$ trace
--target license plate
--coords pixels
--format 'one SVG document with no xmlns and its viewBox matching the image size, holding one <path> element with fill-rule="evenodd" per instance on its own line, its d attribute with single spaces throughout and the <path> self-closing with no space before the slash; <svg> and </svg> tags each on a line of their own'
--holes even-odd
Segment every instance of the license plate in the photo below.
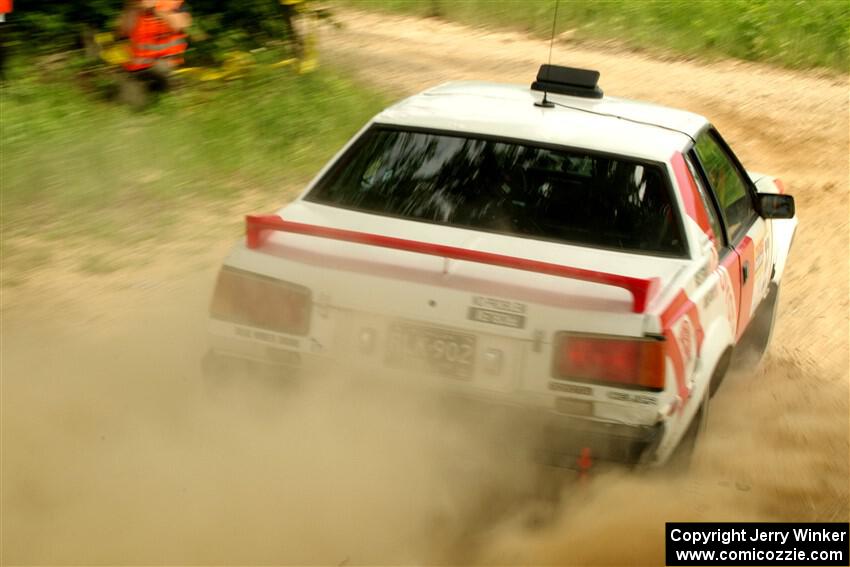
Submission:
<svg viewBox="0 0 850 567">
<path fill-rule="evenodd" d="M 388 337 L 387 364 L 394 367 L 417 368 L 424 366 L 426 370 L 459 379 L 472 379 L 475 350 L 475 336 L 408 324 L 395 323 L 390 326 Z"/>
</svg>

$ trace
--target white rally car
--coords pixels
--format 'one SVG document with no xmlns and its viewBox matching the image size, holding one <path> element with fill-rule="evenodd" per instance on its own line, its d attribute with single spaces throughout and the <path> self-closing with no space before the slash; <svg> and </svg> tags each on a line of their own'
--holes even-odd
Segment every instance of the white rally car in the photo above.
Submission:
<svg viewBox="0 0 850 567">
<path fill-rule="evenodd" d="M 532 87 L 474 82 L 447 83 L 401 101 L 373 118 L 322 170 L 298 199 L 271 215 L 247 216 L 246 236 L 225 259 L 211 305 L 210 351 L 203 363 L 206 373 L 214 376 L 243 368 L 304 366 L 317 359 L 338 361 L 351 371 L 415 373 L 473 397 L 515 405 L 549 416 L 565 430 L 562 454 L 652 465 L 665 463 L 679 446 L 691 447 L 733 351 L 747 333 L 761 350 L 768 346 L 779 289 L 796 224 L 794 202 L 776 178 L 747 172 L 716 130 L 702 115 L 603 95 L 597 84 L 599 72 L 544 65 Z"/>
</svg>

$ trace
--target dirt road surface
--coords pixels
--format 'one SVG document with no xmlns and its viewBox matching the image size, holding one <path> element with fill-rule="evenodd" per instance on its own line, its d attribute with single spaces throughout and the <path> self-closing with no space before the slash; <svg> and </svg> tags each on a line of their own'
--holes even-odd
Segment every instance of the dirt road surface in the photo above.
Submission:
<svg viewBox="0 0 850 567">
<path fill-rule="evenodd" d="M 734 370 L 713 402 L 708 434 L 689 476 L 602 474 L 578 492 L 572 488 L 542 526 L 528 522 L 531 511 L 517 495 L 535 479 L 505 442 L 506 425 L 495 419 L 480 431 L 406 391 L 352 384 L 343 377 L 290 388 L 246 387 L 223 394 L 203 389 L 197 363 L 204 350 L 204 318 L 216 266 L 239 231 L 239 214 L 276 208 L 293 189 L 282 190 L 279 204 L 249 197 L 227 210 L 191 210 L 185 216 L 194 222 L 183 240 L 145 252 L 156 260 L 108 275 L 84 275 L 61 261 L 45 270 L 5 265 L 25 275 L 24 283 L 3 288 L 2 335 L 2 563 L 453 563 L 662 564 L 664 520 L 848 521 L 848 383 L 848 78 L 782 70 L 737 62 L 702 63 L 654 58 L 605 46 L 588 47 L 558 40 L 551 58 L 556 63 L 600 69 L 605 92 L 690 109 L 710 116 L 749 169 L 779 175 L 797 199 L 800 226 L 782 292 L 780 316 L 771 352 L 755 370 Z M 345 14 L 346 28 L 322 32 L 322 59 L 401 96 L 450 79 L 480 79 L 527 84 L 548 56 L 548 43 L 518 34 L 472 29 L 438 21 L 362 14 Z"/>
</svg>

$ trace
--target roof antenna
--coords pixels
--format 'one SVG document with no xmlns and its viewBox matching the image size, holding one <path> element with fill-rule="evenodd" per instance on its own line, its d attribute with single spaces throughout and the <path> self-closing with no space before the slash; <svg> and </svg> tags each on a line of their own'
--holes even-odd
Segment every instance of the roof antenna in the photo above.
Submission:
<svg viewBox="0 0 850 567">
<path fill-rule="evenodd" d="M 555 7 L 552 30 L 550 41 L 550 46 L 547 70 L 546 75 L 546 81 L 548 81 L 551 67 L 552 50 L 553 46 L 556 27 L 558 9 L 559 5 L 559 0 L 555 0 Z M 545 89 L 542 101 L 533 103 L 535 106 L 545 108 L 553 108 L 555 104 L 547 100 L 547 92 Z"/>
</svg>

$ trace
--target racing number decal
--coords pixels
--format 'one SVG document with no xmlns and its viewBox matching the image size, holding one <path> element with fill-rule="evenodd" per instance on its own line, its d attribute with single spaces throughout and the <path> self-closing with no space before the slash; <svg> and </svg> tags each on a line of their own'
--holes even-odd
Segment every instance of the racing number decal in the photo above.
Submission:
<svg viewBox="0 0 850 567">
<path fill-rule="evenodd" d="M 684 291 L 680 291 L 678 295 L 661 315 L 661 320 L 664 336 L 667 342 L 667 353 L 672 363 L 677 383 L 677 390 L 680 401 L 678 409 L 682 411 L 690 396 L 690 390 L 687 384 L 687 379 L 694 371 L 696 360 L 700 352 L 704 336 L 704 332 L 700 322 L 700 312 Z M 741 260 L 737 253 L 731 252 L 726 255 L 716 270 L 718 281 L 715 288 L 723 297 L 727 319 L 733 334 L 737 335 L 740 312 L 738 308 L 741 295 Z M 706 297 L 712 296 L 710 291 Z"/>
<path fill-rule="evenodd" d="M 737 269 L 738 257 L 733 253 L 729 253 L 722 266 L 718 269 L 719 283 L 726 307 L 726 314 L 733 336 L 737 336 L 738 313 L 737 306 L 737 298 L 738 294 L 736 288 L 737 286 L 733 285 L 730 275 L 729 264 L 732 265 L 733 272 L 737 275 Z"/>
<path fill-rule="evenodd" d="M 681 321 L 677 335 L 677 339 L 680 351 L 682 353 L 683 365 L 686 372 L 690 372 L 690 367 L 695 358 L 693 335 L 692 325 L 689 318 L 685 317 Z"/>
<path fill-rule="evenodd" d="M 681 291 L 662 314 L 660 318 L 665 339 L 667 354 L 673 365 L 677 387 L 677 391 L 680 401 L 679 410 L 683 408 L 690 395 L 690 390 L 686 381 L 687 376 L 692 373 L 703 342 L 704 332 L 701 325 L 699 312 L 696 305 L 690 300 L 684 291 Z"/>
</svg>

